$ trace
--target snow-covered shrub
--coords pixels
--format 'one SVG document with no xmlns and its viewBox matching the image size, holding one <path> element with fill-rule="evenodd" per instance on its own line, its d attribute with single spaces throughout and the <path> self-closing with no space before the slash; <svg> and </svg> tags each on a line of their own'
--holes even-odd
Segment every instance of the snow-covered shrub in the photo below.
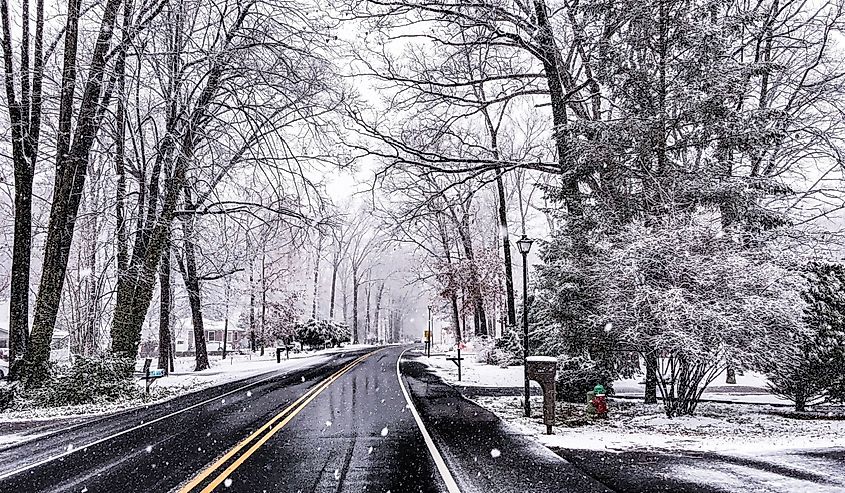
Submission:
<svg viewBox="0 0 845 493">
<path fill-rule="evenodd" d="M 845 400 L 845 269 L 842 265 L 813 262 L 807 267 L 808 288 L 801 294 L 805 302 L 803 330 L 790 334 L 786 337 L 768 341 L 764 369 L 770 381 L 772 392 L 794 402 L 796 411 L 804 411 L 806 406 L 827 400 Z"/>
<path fill-rule="evenodd" d="M 312 347 L 321 347 L 327 343 L 333 346 L 349 341 L 351 333 L 349 328 L 346 324 L 327 320 L 322 320 L 310 319 L 305 321 L 297 322 L 294 326 L 293 332 L 297 340 L 304 345 Z"/>
<path fill-rule="evenodd" d="M 643 355 L 656 354 L 657 383 L 669 417 L 693 413 L 704 389 L 724 370 L 728 360 L 740 366 L 751 367 L 758 360 L 766 340 L 781 338 L 800 329 L 802 325 L 801 278 L 779 264 L 764 247 L 754 248 L 723 233 L 718 222 L 701 217 L 677 217 L 658 224 L 647 225 L 635 223 L 625 228 L 604 247 L 605 253 L 598 257 L 592 275 L 602 292 L 597 308 L 599 324 L 612 324 L 611 331 L 624 346 Z"/>
<path fill-rule="evenodd" d="M 499 338 L 495 342 L 493 363 L 503 367 L 517 364 L 521 364 L 523 353 L 523 348 L 520 334 L 515 330 L 508 330 Z"/>
<path fill-rule="evenodd" d="M 509 366 L 521 364 L 521 357 L 507 350 L 497 348 L 493 348 L 491 355 L 491 364 L 498 365 L 499 367 L 506 368 Z"/>
<path fill-rule="evenodd" d="M 48 407 L 83 404 L 115 402 L 143 397 L 143 392 L 131 376 L 136 362 L 132 359 L 109 357 L 78 357 L 72 366 L 51 365 L 50 375 L 44 385 L 32 391 L 26 396 L 34 405 Z"/>
<path fill-rule="evenodd" d="M 558 362 L 558 372 L 556 384 L 557 400 L 576 403 L 585 401 L 587 392 L 591 391 L 598 384 L 602 384 L 609 394 L 613 392 L 612 384 L 614 379 L 613 371 L 600 363 L 581 356 L 572 358 L 561 357 Z"/>
<path fill-rule="evenodd" d="M 493 358 L 494 349 L 495 347 L 495 340 L 486 336 L 477 337 L 472 340 L 472 346 L 474 347 L 476 356 L 476 362 L 486 364 L 496 364 Z"/>
</svg>

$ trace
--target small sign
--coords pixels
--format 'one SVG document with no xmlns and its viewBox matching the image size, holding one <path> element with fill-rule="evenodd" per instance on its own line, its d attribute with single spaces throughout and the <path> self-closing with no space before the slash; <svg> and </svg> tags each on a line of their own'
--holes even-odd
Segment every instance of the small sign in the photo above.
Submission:
<svg viewBox="0 0 845 493">
<path fill-rule="evenodd" d="M 466 345 L 462 342 L 464 341 L 460 341 L 458 344 L 458 349 L 461 350 L 465 349 Z"/>
<path fill-rule="evenodd" d="M 162 369 L 152 369 L 154 370 L 149 370 L 148 376 L 151 377 L 163 377 L 164 375 L 164 370 Z"/>
<path fill-rule="evenodd" d="M 425 330 L 424 333 L 424 339 L 428 340 L 429 338 L 429 330 Z"/>
</svg>

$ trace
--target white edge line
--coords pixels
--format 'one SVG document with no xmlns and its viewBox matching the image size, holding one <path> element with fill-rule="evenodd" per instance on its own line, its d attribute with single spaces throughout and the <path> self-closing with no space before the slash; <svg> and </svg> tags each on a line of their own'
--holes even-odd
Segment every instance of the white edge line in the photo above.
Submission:
<svg viewBox="0 0 845 493">
<path fill-rule="evenodd" d="M 400 370 L 400 363 L 403 355 L 409 349 L 405 349 L 399 356 L 396 367 L 397 375 L 399 383 L 407 402 L 407 406 L 410 410 L 422 434 L 427 447 L 446 486 L 449 493 L 461 493 L 452 475 L 435 445 L 411 399 L 410 395 L 403 382 Z"/>
<path fill-rule="evenodd" d="M 99 439 L 79 447 L 74 448 L 57 455 L 46 458 L 5 473 L 0 473 L 0 480 L 6 479 L 34 468 L 65 457 L 74 453 L 97 445 L 169 418 L 235 393 L 277 377 L 285 375 L 295 370 L 308 366 L 308 363 L 292 368 L 286 368 L 284 373 L 277 373 L 281 370 L 272 370 L 263 374 L 273 373 L 273 375 L 243 386 L 233 390 L 171 413 Z"/>
</svg>

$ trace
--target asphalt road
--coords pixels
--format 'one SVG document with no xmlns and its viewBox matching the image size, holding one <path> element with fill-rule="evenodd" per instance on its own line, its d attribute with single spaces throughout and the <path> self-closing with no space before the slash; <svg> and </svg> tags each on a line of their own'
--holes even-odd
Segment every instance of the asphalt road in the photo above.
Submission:
<svg viewBox="0 0 845 493">
<path fill-rule="evenodd" d="M 251 492 L 403 492 L 416 493 L 570 492 L 589 493 L 609 490 L 537 443 L 506 428 L 498 419 L 431 375 L 412 353 L 399 358 L 406 348 L 394 347 L 343 353 L 290 368 L 211 388 L 163 403 L 79 424 L 0 450 L 0 492 L 199 492 L 222 491 Z"/>
<path fill-rule="evenodd" d="M 79 425 L 0 451 L 0 492 L 146 492 L 179 491 L 202 472 L 207 476 L 189 491 L 202 491 L 258 442 L 269 437 L 216 486 L 219 491 L 363 491 L 362 484 L 377 486 L 377 491 L 440 491 L 430 461 L 411 416 L 404 412 L 405 400 L 399 391 L 394 350 L 336 354 L 327 362 L 227 384 L 146 408 L 138 409 Z M 210 471 L 215 461 L 248 440 L 229 460 Z M 302 396 L 313 397 L 302 409 L 291 404 L 303 404 Z M 326 386 L 326 381 L 344 369 L 348 370 Z M 370 355 L 361 361 L 356 359 L 365 353 Z M 358 361 L 350 370 L 346 365 Z"/>
</svg>

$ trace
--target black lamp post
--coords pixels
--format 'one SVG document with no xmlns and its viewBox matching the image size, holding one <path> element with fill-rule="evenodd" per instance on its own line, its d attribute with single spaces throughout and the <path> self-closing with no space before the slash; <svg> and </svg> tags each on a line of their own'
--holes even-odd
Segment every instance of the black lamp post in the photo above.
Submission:
<svg viewBox="0 0 845 493">
<path fill-rule="evenodd" d="M 524 235 L 516 242 L 519 251 L 522 255 L 523 259 L 523 338 L 523 356 L 524 378 L 524 408 L 526 417 L 530 417 L 530 395 L 527 363 L 527 359 L 529 355 L 529 339 L 528 316 L 528 301 L 527 297 L 528 289 L 528 279 L 527 256 L 530 251 L 533 241 Z"/>
</svg>

